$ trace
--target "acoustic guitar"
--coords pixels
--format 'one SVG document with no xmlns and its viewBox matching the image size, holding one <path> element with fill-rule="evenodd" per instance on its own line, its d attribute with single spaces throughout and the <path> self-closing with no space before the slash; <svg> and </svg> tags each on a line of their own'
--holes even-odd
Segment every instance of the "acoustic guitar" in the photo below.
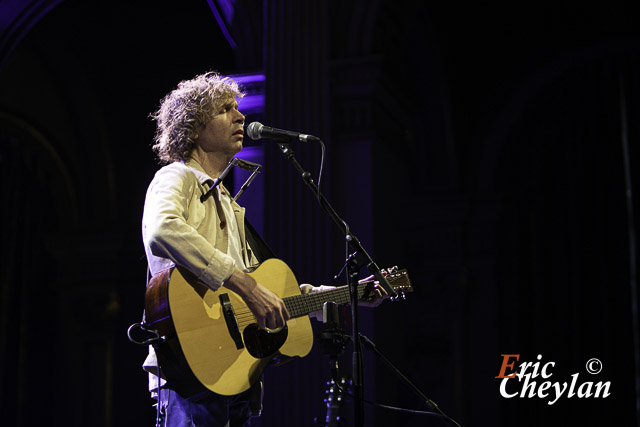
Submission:
<svg viewBox="0 0 640 427">
<path fill-rule="evenodd" d="M 349 302 L 349 286 L 342 286 L 326 291 L 302 294 L 293 272 L 283 261 L 270 258 L 249 274 L 257 281 L 283 299 L 290 316 L 285 327 L 277 331 L 260 330 L 252 313 L 242 299 L 229 289 L 221 287 L 215 292 L 197 282 L 191 273 L 179 267 L 166 270 L 155 275 L 150 281 L 145 294 L 146 327 L 159 333 L 163 341 L 154 345 L 162 374 L 174 390 L 186 397 L 207 389 L 222 395 L 235 395 L 246 390 L 259 379 L 264 369 L 270 362 L 306 356 L 311 350 L 314 337 L 308 313 L 322 309 L 324 302 L 331 301 L 340 304 Z M 413 290 L 406 270 L 387 273 L 387 279 L 396 292 L 402 295 Z M 373 290 L 373 281 L 358 284 L 359 299 L 366 298 Z"/>
</svg>

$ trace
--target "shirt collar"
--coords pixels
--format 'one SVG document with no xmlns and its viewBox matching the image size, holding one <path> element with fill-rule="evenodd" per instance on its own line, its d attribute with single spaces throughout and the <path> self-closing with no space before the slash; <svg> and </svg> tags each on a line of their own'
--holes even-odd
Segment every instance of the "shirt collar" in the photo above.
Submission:
<svg viewBox="0 0 640 427">
<path fill-rule="evenodd" d="M 191 170 L 194 174 L 203 187 L 206 183 L 210 187 L 214 184 L 214 179 L 209 176 L 198 162 L 191 158 L 186 161 L 181 161 L 181 163 Z M 222 182 L 218 186 L 218 191 L 228 195 L 230 198 L 231 195 Z"/>
</svg>

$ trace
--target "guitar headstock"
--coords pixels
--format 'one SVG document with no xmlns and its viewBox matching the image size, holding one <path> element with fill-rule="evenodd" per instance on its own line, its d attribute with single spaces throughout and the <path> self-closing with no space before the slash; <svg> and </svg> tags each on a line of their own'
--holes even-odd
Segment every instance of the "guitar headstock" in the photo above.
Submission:
<svg viewBox="0 0 640 427">
<path fill-rule="evenodd" d="M 391 298 L 392 301 L 396 301 L 400 299 L 406 299 L 406 293 L 413 292 L 413 288 L 409 277 L 407 269 L 398 270 L 398 266 L 395 266 L 390 268 L 381 270 L 394 291 L 397 293 L 396 297 Z"/>
</svg>

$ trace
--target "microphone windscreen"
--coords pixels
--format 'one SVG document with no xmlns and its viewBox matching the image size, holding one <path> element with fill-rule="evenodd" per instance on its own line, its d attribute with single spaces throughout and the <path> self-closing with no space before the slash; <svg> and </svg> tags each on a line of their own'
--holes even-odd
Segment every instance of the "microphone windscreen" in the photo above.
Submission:
<svg viewBox="0 0 640 427">
<path fill-rule="evenodd" d="M 257 122 L 253 122 L 248 125 L 247 130 L 247 134 L 251 139 L 256 140 L 261 139 L 261 131 L 263 127 L 262 123 Z"/>
</svg>

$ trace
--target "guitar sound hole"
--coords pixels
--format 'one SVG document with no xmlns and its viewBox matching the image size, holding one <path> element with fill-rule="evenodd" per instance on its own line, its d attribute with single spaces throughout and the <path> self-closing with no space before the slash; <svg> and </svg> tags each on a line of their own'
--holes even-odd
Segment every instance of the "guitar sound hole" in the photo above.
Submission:
<svg viewBox="0 0 640 427">
<path fill-rule="evenodd" d="M 269 332 L 259 329 L 257 324 L 254 323 L 246 327 L 243 332 L 244 343 L 247 350 L 254 358 L 264 358 L 274 355 L 286 341 L 288 334 L 288 330 L 287 326 L 276 332 Z"/>
</svg>

